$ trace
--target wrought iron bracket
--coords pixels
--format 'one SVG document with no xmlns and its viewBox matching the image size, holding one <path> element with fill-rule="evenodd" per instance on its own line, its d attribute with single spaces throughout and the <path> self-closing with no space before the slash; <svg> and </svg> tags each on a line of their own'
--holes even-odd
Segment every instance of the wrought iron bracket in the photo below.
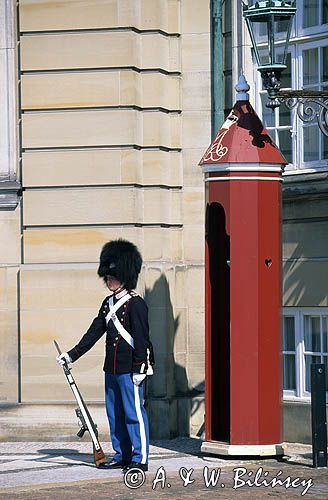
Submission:
<svg viewBox="0 0 328 500">
<path fill-rule="evenodd" d="M 295 109 L 298 117 L 305 123 L 309 123 L 315 121 L 317 121 L 319 127 L 322 133 L 328 138 L 328 91 L 296 90 L 280 90 L 277 95 L 279 102 L 284 104 L 290 110 Z"/>
</svg>

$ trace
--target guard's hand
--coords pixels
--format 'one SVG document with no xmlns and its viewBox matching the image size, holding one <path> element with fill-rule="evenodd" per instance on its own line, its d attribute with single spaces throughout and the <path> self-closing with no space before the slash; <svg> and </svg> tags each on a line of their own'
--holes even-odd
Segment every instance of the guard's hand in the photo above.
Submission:
<svg viewBox="0 0 328 500">
<path fill-rule="evenodd" d="M 62 367 L 65 363 L 67 364 L 72 363 L 72 361 L 68 353 L 65 352 L 60 355 L 56 357 L 56 361 L 58 365 Z"/>
<path fill-rule="evenodd" d="M 144 374 L 137 373 L 133 373 L 132 377 L 134 385 L 139 386 L 143 381 L 146 377 L 146 375 Z"/>
</svg>

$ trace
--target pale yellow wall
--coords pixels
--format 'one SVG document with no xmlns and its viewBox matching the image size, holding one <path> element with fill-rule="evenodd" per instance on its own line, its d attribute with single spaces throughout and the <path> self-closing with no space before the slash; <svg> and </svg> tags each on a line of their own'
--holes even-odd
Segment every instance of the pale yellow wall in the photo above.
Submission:
<svg viewBox="0 0 328 500">
<path fill-rule="evenodd" d="M 54 363 L 53 338 L 58 338 L 64 350 L 72 347 L 89 324 L 106 292 L 96 273 L 100 248 L 109 239 L 123 237 L 135 242 L 143 253 L 144 263 L 138 287 L 149 305 L 151 333 L 156 350 L 156 373 L 151 381 L 151 395 L 162 398 L 172 427 L 176 413 L 189 415 L 183 403 L 168 402 L 178 393 L 194 388 L 202 389 L 204 381 L 203 268 L 204 250 L 204 194 L 202 173 L 197 164 L 210 140 L 210 102 L 209 1 L 171 0 L 60 0 L 22 0 L 19 7 L 21 36 L 22 173 L 24 189 L 22 221 L 24 225 L 22 244 L 23 262 L 20 281 L 22 368 L 22 401 L 27 402 L 66 400 L 68 396 L 62 375 Z M 102 341 L 73 367 L 88 400 L 103 400 L 102 366 L 104 346 Z M 194 414 L 191 428 L 201 424 L 203 409 Z M 155 402 L 152 411 L 155 417 L 162 406 Z M 185 421 L 179 428 L 185 433 Z"/>
<path fill-rule="evenodd" d="M 20 226 L 20 206 L 14 210 L 1 210 L 0 213 L 0 403 L 9 403 L 18 401 L 19 394 L 19 363 L 18 356 L 19 334 L 19 318 L 18 305 L 20 266 L 20 239 L 21 235 Z"/>
</svg>

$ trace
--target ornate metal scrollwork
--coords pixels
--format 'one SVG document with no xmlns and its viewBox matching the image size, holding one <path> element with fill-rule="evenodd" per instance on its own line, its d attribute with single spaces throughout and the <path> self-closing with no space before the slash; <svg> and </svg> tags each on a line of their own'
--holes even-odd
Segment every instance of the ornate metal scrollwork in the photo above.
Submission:
<svg viewBox="0 0 328 500">
<path fill-rule="evenodd" d="M 297 116 L 298 116 L 302 122 L 307 123 L 317 121 L 319 127 L 322 133 L 328 138 L 328 92 L 294 91 L 286 91 L 284 92 L 279 92 L 279 101 L 285 105 L 289 110 L 296 109 Z"/>
</svg>

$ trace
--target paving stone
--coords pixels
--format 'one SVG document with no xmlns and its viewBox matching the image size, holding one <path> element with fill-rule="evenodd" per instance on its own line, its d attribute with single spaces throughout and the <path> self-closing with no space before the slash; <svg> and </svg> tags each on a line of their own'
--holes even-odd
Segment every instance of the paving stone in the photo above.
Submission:
<svg viewBox="0 0 328 500">
<path fill-rule="evenodd" d="M 79 443 L 28 442 L 0 443 L 0 498 L 12 499 L 51 500 L 69 499 L 87 500 L 102 499 L 137 500 L 185 499 L 190 497 L 196 500 L 243 498 L 260 498 L 275 497 L 300 498 L 304 496 L 316 499 L 328 499 L 328 478 L 327 469 L 312 469 L 311 447 L 299 444 L 289 444 L 289 455 L 280 460 L 270 458 L 256 459 L 225 458 L 213 456 L 205 456 L 200 453 L 201 440 L 190 438 L 179 438 L 172 440 L 153 441 L 150 448 L 149 472 L 144 475 L 128 477 L 125 481 L 138 480 L 142 483 L 139 488 L 132 488 L 124 482 L 124 476 L 120 470 L 104 471 L 96 469 L 93 463 L 91 442 L 84 441 Z M 112 449 L 110 443 L 103 443 L 103 450 L 110 456 Z M 283 481 L 272 488 L 272 482 L 278 480 Z"/>
</svg>

